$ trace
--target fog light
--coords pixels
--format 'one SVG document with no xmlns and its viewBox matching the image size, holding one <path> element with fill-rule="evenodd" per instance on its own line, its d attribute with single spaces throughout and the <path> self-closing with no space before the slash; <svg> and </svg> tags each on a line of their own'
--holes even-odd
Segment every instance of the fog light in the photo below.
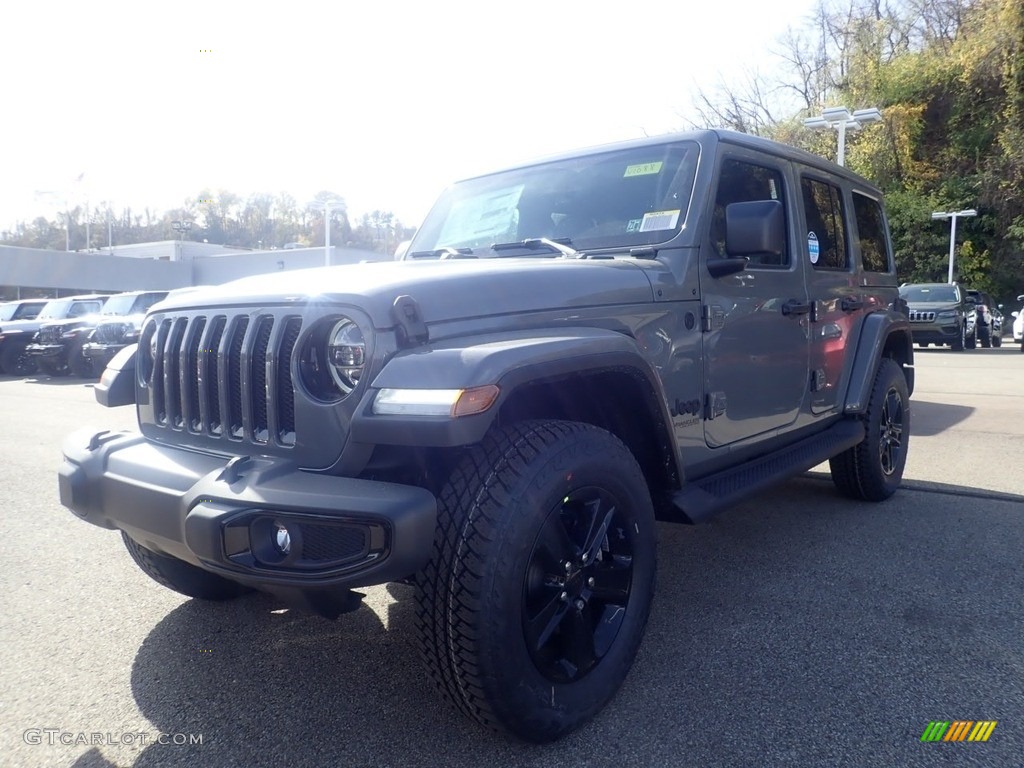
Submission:
<svg viewBox="0 0 1024 768">
<path fill-rule="evenodd" d="M 274 544 L 277 551 L 282 555 L 286 556 L 290 553 L 291 545 L 291 536 L 287 528 L 280 523 L 275 522 L 274 537 Z"/>
</svg>

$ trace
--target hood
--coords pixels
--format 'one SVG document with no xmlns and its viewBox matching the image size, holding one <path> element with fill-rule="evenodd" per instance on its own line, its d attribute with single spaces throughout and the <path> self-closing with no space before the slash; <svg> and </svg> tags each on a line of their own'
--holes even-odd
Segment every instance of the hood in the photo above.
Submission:
<svg viewBox="0 0 1024 768">
<path fill-rule="evenodd" d="M 54 321 L 50 320 L 44 320 L 33 319 L 29 320 L 24 320 L 0 322 L 0 334 L 7 334 L 24 333 L 28 332 L 35 333 L 40 328 L 43 323 Z"/>
<path fill-rule="evenodd" d="M 366 263 L 268 274 L 238 280 L 216 288 L 166 299 L 159 310 L 211 307 L 323 303 L 352 305 L 366 312 L 378 330 L 394 326 L 390 310 L 397 296 L 408 295 L 417 301 L 427 325 L 450 320 L 556 309 L 576 309 L 592 306 L 652 302 L 653 287 L 642 269 L 632 261 L 609 259 L 522 258 L 494 258 Z"/>
<path fill-rule="evenodd" d="M 910 309 L 921 311 L 937 311 L 957 310 L 962 306 L 956 301 L 928 301 L 926 302 L 907 302 Z"/>
</svg>

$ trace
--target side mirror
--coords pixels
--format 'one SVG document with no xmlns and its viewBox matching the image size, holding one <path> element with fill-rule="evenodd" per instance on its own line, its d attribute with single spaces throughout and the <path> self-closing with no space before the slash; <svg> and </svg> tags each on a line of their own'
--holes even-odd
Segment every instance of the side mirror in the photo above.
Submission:
<svg viewBox="0 0 1024 768">
<path fill-rule="evenodd" d="M 726 251 L 731 256 L 750 256 L 756 254 L 766 254 L 777 257 L 781 255 L 785 248 L 785 229 L 782 203 L 776 199 L 735 203 L 726 206 L 725 216 L 726 224 Z"/>
<path fill-rule="evenodd" d="M 776 259 L 785 251 L 785 225 L 782 204 L 774 199 L 733 203 L 725 207 L 725 247 L 728 257 L 709 259 L 707 265 L 710 274 L 715 278 L 743 271 L 746 267 L 750 255 L 767 255 Z"/>
</svg>

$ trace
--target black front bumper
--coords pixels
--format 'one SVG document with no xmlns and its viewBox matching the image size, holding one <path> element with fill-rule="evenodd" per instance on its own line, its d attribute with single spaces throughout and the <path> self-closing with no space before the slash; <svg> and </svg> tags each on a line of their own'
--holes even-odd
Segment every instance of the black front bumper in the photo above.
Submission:
<svg viewBox="0 0 1024 768">
<path fill-rule="evenodd" d="M 26 346 L 26 353 L 33 358 L 40 358 L 49 359 L 61 357 L 66 351 L 64 344 L 53 344 L 31 343 Z"/>
<path fill-rule="evenodd" d="M 59 475 L 60 501 L 82 519 L 104 528 L 119 529 L 148 549 L 169 555 L 248 586 L 272 592 L 360 587 L 403 579 L 423 568 L 431 552 L 436 516 L 436 500 L 430 492 L 417 487 L 307 472 L 275 458 L 217 456 L 155 444 L 136 433 L 94 433 L 88 429 L 71 435 L 65 442 Z M 289 531 L 287 552 L 275 543 L 275 537 L 282 527 Z"/>
<path fill-rule="evenodd" d="M 128 344 L 105 344 L 90 342 L 83 345 L 82 350 L 82 355 L 93 364 L 98 372 L 107 365 L 120 350 L 128 346 Z"/>
</svg>

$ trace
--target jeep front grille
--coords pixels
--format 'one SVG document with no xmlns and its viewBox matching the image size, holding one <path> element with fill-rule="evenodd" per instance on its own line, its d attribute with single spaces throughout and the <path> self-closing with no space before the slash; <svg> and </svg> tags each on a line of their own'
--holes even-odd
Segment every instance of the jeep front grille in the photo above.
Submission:
<svg viewBox="0 0 1024 768">
<path fill-rule="evenodd" d="M 116 323 L 106 323 L 98 325 L 91 340 L 97 343 L 110 344 L 118 344 L 123 342 L 130 329 L 132 328 L 131 324 L 118 322 Z"/>
<path fill-rule="evenodd" d="M 218 439 L 289 447 L 296 443 L 294 393 L 290 370 L 295 345 L 302 323 L 300 317 L 268 314 L 252 316 L 243 314 L 191 314 L 164 317 L 156 328 L 149 330 L 141 341 L 140 349 L 156 351 L 151 363 L 145 366 L 156 426 Z"/>
<path fill-rule="evenodd" d="M 52 327 L 44 327 L 39 330 L 38 335 L 38 340 L 40 343 L 49 344 L 56 343 L 60 341 L 62 329 L 58 326 Z"/>
<path fill-rule="evenodd" d="M 909 310 L 909 320 L 912 322 L 930 322 L 935 321 L 936 313 L 933 311 Z"/>
</svg>

